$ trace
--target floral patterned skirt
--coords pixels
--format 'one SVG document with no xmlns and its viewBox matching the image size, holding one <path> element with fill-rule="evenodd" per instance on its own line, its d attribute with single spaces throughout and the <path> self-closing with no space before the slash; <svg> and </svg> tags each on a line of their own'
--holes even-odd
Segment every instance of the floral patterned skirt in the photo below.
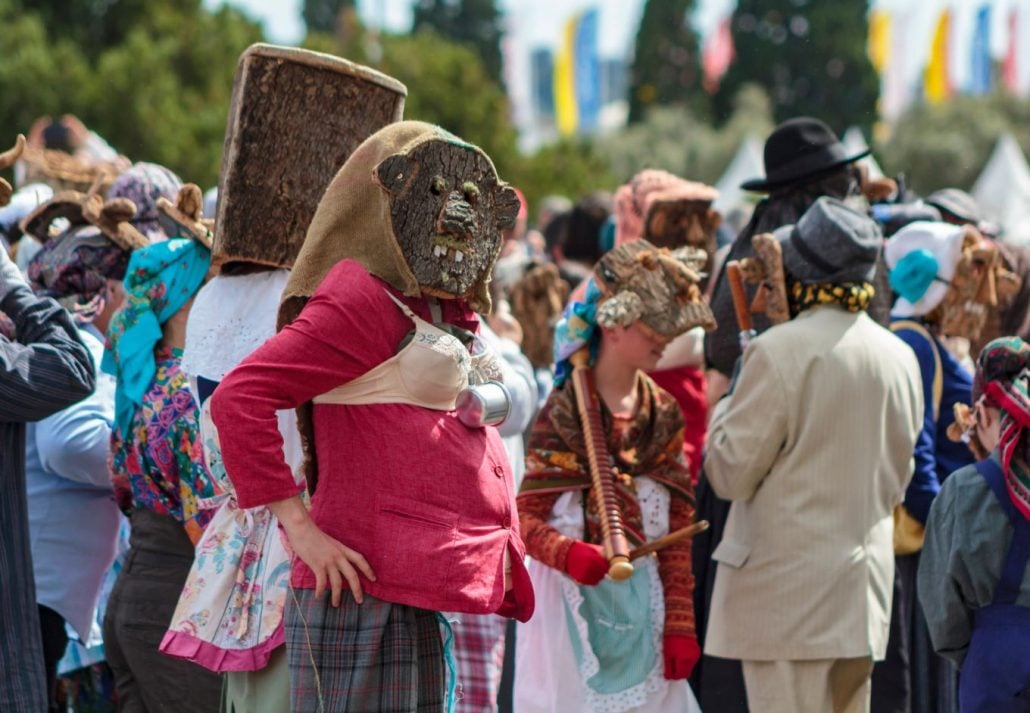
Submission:
<svg viewBox="0 0 1030 713">
<path fill-rule="evenodd" d="M 213 671 L 257 671 L 266 667 L 273 651 L 284 643 L 283 612 L 289 585 L 291 558 L 278 528 L 278 521 L 266 507 L 246 509 L 239 507 L 222 463 L 216 431 L 210 421 L 209 402 L 201 409 L 201 433 L 205 435 L 203 445 L 208 468 L 225 493 L 201 503 L 203 507 L 218 508 L 196 546 L 195 558 L 170 626 L 160 646 L 163 653 L 192 661 Z"/>
</svg>

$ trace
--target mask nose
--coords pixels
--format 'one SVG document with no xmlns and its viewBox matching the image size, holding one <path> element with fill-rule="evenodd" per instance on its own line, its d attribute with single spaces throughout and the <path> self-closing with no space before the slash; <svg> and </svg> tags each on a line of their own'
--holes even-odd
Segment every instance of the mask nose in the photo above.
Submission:
<svg viewBox="0 0 1030 713">
<path fill-rule="evenodd" d="M 466 200 L 462 194 L 453 190 L 449 195 L 440 213 L 437 223 L 437 233 L 451 235 L 467 241 L 473 238 L 478 227 L 478 221 L 476 212 L 473 206 Z"/>
</svg>

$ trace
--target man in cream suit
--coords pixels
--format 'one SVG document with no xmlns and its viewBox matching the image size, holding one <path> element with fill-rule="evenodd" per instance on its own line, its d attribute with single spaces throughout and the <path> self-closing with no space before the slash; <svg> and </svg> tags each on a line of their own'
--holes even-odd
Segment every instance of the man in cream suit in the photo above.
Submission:
<svg viewBox="0 0 1030 713">
<path fill-rule="evenodd" d="M 716 494 L 733 502 L 723 539 L 713 555 L 718 564 L 704 653 L 742 661 L 749 706 L 754 713 L 868 712 L 871 665 L 885 655 L 893 582 L 892 510 L 900 501 L 911 474 L 911 458 L 923 411 L 920 371 L 915 356 L 905 344 L 870 319 L 865 312 L 882 238 L 873 222 L 834 199 L 821 198 L 793 225 L 777 230 L 795 318 L 756 337 L 745 352 L 735 388 L 713 411 L 704 469 Z"/>
</svg>

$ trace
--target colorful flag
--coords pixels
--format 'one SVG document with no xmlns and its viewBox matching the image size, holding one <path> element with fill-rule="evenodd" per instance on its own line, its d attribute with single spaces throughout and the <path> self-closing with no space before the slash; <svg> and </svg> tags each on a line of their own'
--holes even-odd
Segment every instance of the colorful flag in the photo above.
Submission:
<svg viewBox="0 0 1030 713">
<path fill-rule="evenodd" d="M 731 16 L 727 16 L 719 24 L 715 31 L 706 38 L 702 51 L 703 85 L 706 91 L 713 93 L 717 90 L 722 77 L 728 69 L 735 55 L 735 49 L 733 43 L 731 29 Z"/>
<path fill-rule="evenodd" d="M 1008 18 L 1008 45 L 1002 66 L 1002 77 L 1004 86 L 1011 92 L 1018 93 L 1019 89 L 1018 56 L 1018 38 L 1019 31 L 1018 10 L 1013 7 Z"/>
<path fill-rule="evenodd" d="M 562 44 L 555 59 L 554 74 L 554 100 L 556 124 L 560 134 L 565 136 L 575 135 L 578 127 L 578 118 L 575 79 L 575 44 L 578 16 L 573 16 L 565 24 Z"/>
<path fill-rule="evenodd" d="M 888 11 L 879 9 L 871 11 L 869 18 L 869 33 L 867 43 L 867 52 L 871 62 L 878 73 L 883 75 L 888 67 L 891 57 L 892 16 Z"/>
<path fill-rule="evenodd" d="M 890 34 L 887 55 L 889 59 L 881 75 L 881 91 L 878 105 L 881 117 L 888 122 L 895 121 L 907 108 L 915 96 L 916 78 L 923 67 L 911 55 L 911 11 L 901 10 L 890 15 Z"/>
<path fill-rule="evenodd" d="M 952 95 L 952 88 L 948 72 L 948 48 L 951 23 L 951 12 L 947 9 L 941 12 L 935 27 L 931 48 L 929 60 L 924 73 L 924 95 L 927 101 L 932 104 L 936 104 L 946 100 Z"/>
<path fill-rule="evenodd" d="M 991 89 L 992 79 L 992 63 L 990 51 L 990 6 L 985 4 L 978 11 L 976 17 L 976 26 L 971 53 L 972 67 L 972 74 L 969 89 L 970 93 L 979 95 L 988 93 Z"/>
<path fill-rule="evenodd" d="M 598 50 L 598 10 L 592 7 L 581 15 L 575 32 L 574 49 L 574 79 L 578 121 L 579 131 L 589 132 L 597 129 L 601 105 L 601 74 Z"/>
<path fill-rule="evenodd" d="M 531 53 L 532 99 L 535 113 L 539 116 L 550 117 L 554 115 L 554 57 L 552 51 L 546 48 L 538 48 Z"/>
</svg>

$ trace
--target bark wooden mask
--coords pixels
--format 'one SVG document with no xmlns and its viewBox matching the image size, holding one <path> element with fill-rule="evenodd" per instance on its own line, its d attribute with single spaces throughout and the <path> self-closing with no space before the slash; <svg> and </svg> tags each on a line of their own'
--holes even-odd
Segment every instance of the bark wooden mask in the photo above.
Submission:
<svg viewBox="0 0 1030 713">
<path fill-rule="evenodd" d="M 790 320 L 789 306 L 786 290 L 786 278 L 782 260 L 782 250 L 779 242 L 772 233 L 761 233 L 752 238 L 754 255 L 739 261 L 746 282 L 756 285 L 755 296 L 750 306 L 751 314 L 764 314 L 772 324 L 779 324 Z"/>
<path fill-rule="evenodd" d="M 999 294 L 1003 298 L 1015 292 L 1020 286 L 1019 278 L 1002 267 L 997 248 L 985 241 L 975 228 L 966 226 L 961 255 L 947 292 L 940 306 L 940 326 L 943 333 L 950 336 L 962 337 L 974 341 L 978 339 L 986 321 L 989 311 L 998 308 Z"/>
<path fill-rule="evenodd" d="M 714 255 L 716 248 L 715 232 L 721 221 L 721 216 L 711 208 L 711 200 L 699 199 L 665 198 L 659 197 L 650 202 L 645 221 L 644 239 L 661 248 L 675 249 L 686 246 L 703 249 L 710 255 Z"/>
<path fill-rule="evenodd" d="M 511 313 L 523 328 L 524 333 L 522 350 L 534 367 L 545 368 L 553 362 L 553 346 L 554 328 L 560 319 L 569 291 L 569 284 L 562 279 L 556 266 L 552 262 L 531 267 L 511 289 Z"/>
<path fill-rule="evenodd" d="M 441 139 L 422 142 L 405 154 L 395 154 L 382 161 L 375 169 L 375 180 L 389 192 L 393 233 L 411 271 L 423 292 L 442 298 L 468 297 L 478 284 L 488 279 L 501 245 L 501 231 L 513 226 L 520 206 L 515 190 L 499 180 L 490 160 L 475 147 Z"/>
</svg>

